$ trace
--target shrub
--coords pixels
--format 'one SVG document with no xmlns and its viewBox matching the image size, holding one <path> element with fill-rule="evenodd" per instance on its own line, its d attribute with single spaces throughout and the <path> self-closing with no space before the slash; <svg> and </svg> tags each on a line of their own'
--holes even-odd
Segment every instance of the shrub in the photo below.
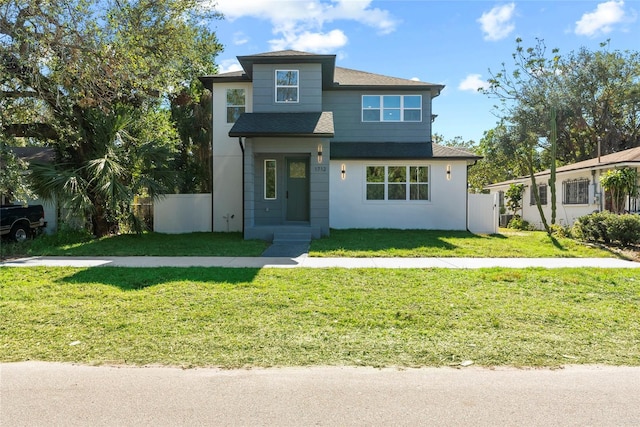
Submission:
<svg viewBox="0 0 640 427">
<path fill-rule="evenodd" d="M 531 226 L 529 222 L 523 219 L 518 215 L 517 215 L 512 218 L 507 227 L 511 229 L 524 230 L 532 230 L 535 228 Z"/>
<path fill-rule="evenodd" d="M 572 233 L 571 232 L 571 228 L 569 227 L 563 227 L 562 225 L 556 224 L 550 224 L 549 226 L 551 233 L 551 235 L 559 237 L 571 237 Z"/>
<path fill-rule="evenodd" d="M 640 244 L 640 216 L 628 214 L 618 215 L 608 212 L 594 213 L 578 218 L 573 227 L 572 232 L 575 237 L 584 241 L 610 243 L 614 242 L 623 245 Z"/>
</svg>

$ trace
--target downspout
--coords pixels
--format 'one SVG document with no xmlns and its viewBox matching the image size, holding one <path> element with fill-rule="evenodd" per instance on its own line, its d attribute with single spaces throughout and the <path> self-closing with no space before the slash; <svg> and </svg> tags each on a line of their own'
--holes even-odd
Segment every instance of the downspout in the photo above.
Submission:
<svg viewBox="0 0 640 427">
<path fill-rule="evenodd" d="M 242 203 L 242 213 L 241 217 L 242 225 L 242 234 L 244 239 L 245 225 L 245 148 L 243 143 L 241 135 L 238 140 L 240 148 L 242 152 L 242 183 L 241 187 Z"/>
</svg>

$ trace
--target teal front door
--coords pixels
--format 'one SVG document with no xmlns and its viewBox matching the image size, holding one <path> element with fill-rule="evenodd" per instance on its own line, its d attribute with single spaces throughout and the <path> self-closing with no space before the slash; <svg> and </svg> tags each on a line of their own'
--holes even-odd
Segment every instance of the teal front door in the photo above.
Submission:
<svg viewBox="0 0 640 427">
<path fill-rule="evenodd" d="M 286 158 L 287 173 L 286 186 L 286 221 L 309 221 L 309 158 L 292 158 Z"/>
</svg>

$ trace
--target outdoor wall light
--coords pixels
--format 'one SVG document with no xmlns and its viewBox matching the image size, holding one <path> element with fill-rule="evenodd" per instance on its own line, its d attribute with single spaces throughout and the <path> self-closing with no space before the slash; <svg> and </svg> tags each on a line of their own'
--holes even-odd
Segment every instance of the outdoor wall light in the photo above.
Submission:
<svg viewBox="0 0 640 427">
<path fill-rule="evenodd" d="M 449 163 L 446 167 L 446 178 L 447 180 L 451 180 L 451 166 Z"/>
<path fill-rule="evenodd" d="M 346 164 L 343 163 L 341 166 L 341 179 L 344 180 L 346 179 Z"/>
<path fill-rule="evenodd" d="M 320 165 L 323 161 L 323 148 L 321 143 L 319 143 L 317 147 L 317 160 Z"/>
</svg>

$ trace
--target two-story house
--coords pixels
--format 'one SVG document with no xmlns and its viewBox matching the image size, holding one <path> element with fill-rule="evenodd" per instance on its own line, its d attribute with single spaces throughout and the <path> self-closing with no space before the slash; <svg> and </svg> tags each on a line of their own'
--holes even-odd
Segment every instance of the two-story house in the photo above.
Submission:
<svg viewBox="0 0 640 427">
<path fill-rule="evenodd" d="M 238 57 L 242 71 L 206 76 L 200 79 L 213 94 L 213 231 L 243 231 L 245 238 L 272 239 L 275 232 L 292 228 L 308 230 L 314 238 L 329 234 L 330 228 L 387 228 L 464 230 L 467 226 L 467 167 L 479 158 L 465 151 L 436 145 L 431 143 L 432 99 L 441 94 L 442 85 L 397 78 L 337 67 L 335 55 L 321 55 L 295 51 L 281 51 Z"/>
</svg>

